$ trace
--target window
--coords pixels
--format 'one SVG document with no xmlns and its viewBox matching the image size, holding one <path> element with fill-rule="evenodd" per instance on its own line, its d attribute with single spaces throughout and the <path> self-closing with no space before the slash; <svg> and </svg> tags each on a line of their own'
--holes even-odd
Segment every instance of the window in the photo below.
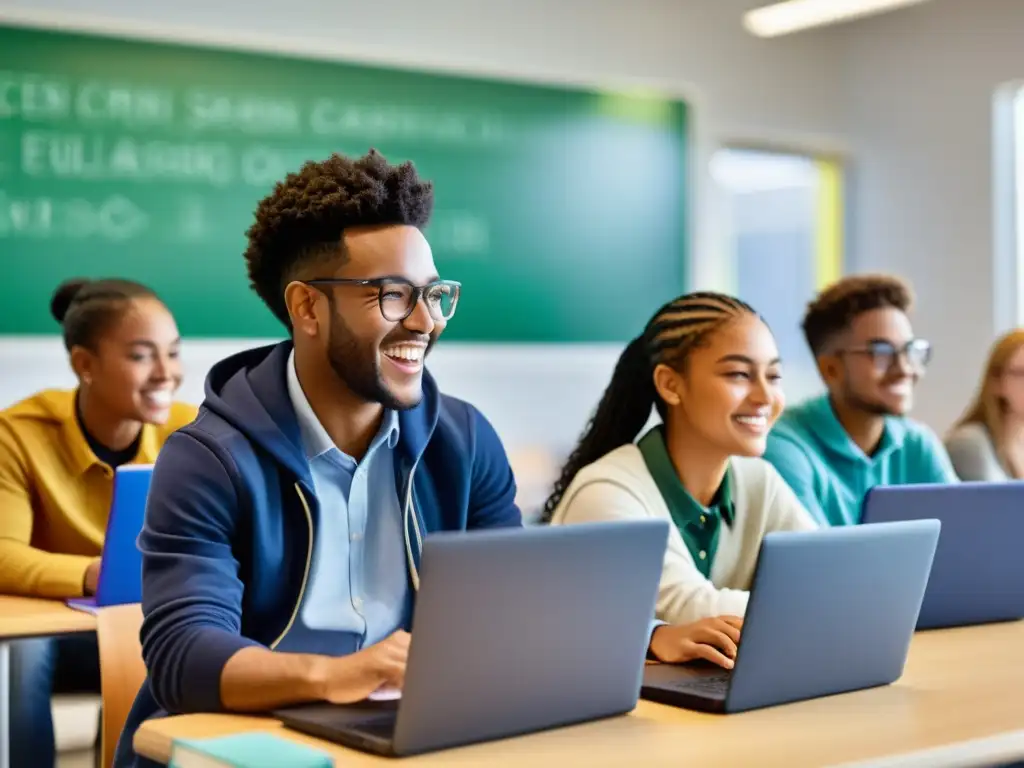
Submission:
<svg viewBox="0 0 1024 768">
<path fill-rule="evenodd" d="M 730 148 L 717 152 L 712 159 L 711 175 L 725 197 L 727 253 L 731 260 L 732 292 L 752 305 L 764 317 L 774 332 L 784 363 L 786 394 L 792 402 L 820 392 L 822 388 L 812 356 L 799 326 L 807 303 L 819 289 L 839 278 L 842 270 L 843 248 L 842 170 L 839 162 L 801 154 Z"/>
</svg>

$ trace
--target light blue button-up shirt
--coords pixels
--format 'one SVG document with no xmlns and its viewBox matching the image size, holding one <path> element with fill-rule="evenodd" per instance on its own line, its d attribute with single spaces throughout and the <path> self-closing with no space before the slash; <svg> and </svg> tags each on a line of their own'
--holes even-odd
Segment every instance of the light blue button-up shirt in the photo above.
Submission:
<svg viewBox="0 0 1024 768">
<path fill-rule="evenodd" d="M 287 367 L 287 389 L 296 414 L 319 505 L 320 512 L 309 579 L 299 618 L 307 629 L 349 632 L 363 637 L 360 648 L 380 641 L 402 625 L 409 588 L 401 509 L 395 482 L 394 455 L 399 436 L 398 415 L 394 410 L 386 410 L 378 432 L 360 463 L 337 447 L 315 415 L 298 381 L 292 352 Z"/>
</svg>

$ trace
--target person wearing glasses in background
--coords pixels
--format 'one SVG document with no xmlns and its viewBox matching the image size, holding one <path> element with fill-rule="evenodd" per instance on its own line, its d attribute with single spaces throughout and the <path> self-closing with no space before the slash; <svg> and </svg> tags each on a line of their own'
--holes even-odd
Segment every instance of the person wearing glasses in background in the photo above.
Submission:
<svg viewBox="0 0 1024 768">
<path fill-rule="evenodd" d="M 143 654 L 148 673 L 119 740 L 115 766 L 149 765 L 132 750 L 133 733 L 144 720 L 170 712 L 257 712 L 309 701 L 355 702 L 382 688 L 402 685 L 410 637 L 406 632 L 417 589 L 420 542 L 428 532 L 522 526 L 513 474 L 496 431 L 473 406 L 440 393 L 423 362 L 456 310 L 460 283 L 440 279 L 423 230 L 433 210 L 433 190 L 409 162 L 393 166 L 374 150 L 356 160 L 336 155 L 289 175 L 257 208 L 245 256 L 252 287 L 291 334 L 287 342 L 243 352 L 218 363 L 208 375 L 205 400 L 194 424 L 170 438 L 155 466 L 140 544 L 143 561 Z M 663 661 L 677 661 L 689 637 L 686 629 L 652 624 L 652 652 Z"/>
<path fill-rule="evenodd" d="M 913 300 L 909 286 L 896 277 L 881 275 L 848 276 L 825 289 L 808 307 L 802 326 L 828 393 L 785 410 L 769 437 L 765 458 L 772 462 L 806 507 L 823 524 L 846 525 L 859 523 L 864 494 L 875 485 L 957 482 L 957 477 L 940 439 L 925 426 L 908 418 L 916 385 L 925 372 L 933 351 L 929 342 L 914 335 L 909 316 Z"/>
</svg>

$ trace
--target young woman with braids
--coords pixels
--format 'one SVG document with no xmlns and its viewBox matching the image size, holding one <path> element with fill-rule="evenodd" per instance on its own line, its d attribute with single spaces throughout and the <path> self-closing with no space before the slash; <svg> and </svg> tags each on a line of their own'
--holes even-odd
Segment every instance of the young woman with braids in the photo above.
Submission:
<svg viewBox="0 0 1024 768">
<path fill-rule="evenodd" d="M 761 459 L 768 432 L 783 408 L 780 362 L 774 338 L 763 320 L 746 303 L 722 294 L 703 292 L 685 295 L 664 305 L 623 353 L 592 420 L 569 459 L 545 507 L 545 518 L 554 524 L 660 517 L 672 522 L 657 603 L 657 618 L 676 625 L 691 625 L 691 656 L 723 661 L 714 648 L 733 658 L 761 541 L 767 531 L 813 529 L 816 524 L 772 466 Z M 634 442 L 650 418 L 652 404 L 663 422 Z"/>
</svg>

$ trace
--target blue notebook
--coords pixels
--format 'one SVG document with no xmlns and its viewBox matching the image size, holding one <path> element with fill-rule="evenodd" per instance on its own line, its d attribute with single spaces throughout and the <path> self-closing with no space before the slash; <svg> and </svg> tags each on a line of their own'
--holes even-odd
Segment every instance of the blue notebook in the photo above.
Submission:
<svg viewBox="0 0 1024 768">
<path fill-rule="evenodd" d="M 267 732 L 248 732 L 229 736 L 201 739 L 174 739 L 169 768 L 280 768 L 285 765 L 291 768 L 334 768 L 334 759 L 326 753 Z"/>
</svg>

